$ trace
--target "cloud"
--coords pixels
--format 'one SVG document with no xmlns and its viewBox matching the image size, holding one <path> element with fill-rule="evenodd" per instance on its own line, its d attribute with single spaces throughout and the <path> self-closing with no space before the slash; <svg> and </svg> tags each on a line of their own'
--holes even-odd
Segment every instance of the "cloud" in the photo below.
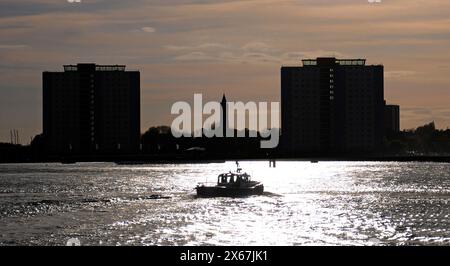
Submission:
<svg viewBox="0 0 450 266">
<path fill-rule="evenodd" d="M 255 52 L 260 52 L 267 53 L 274 52 L 277 50 L 275 49 L 269 45 L 263 42 L 251 42 L 242 46 L 241 49 L 246 51 Z"/>
<path fill-rule="evenodd" d="M 189 52 L 191 53 L 180 55 L 175 57 L 174 60 L 179 61 L 214 61 L 217 59 L 213 57 L 206 54 L 202 52 Z"/>
<path fill-rule="evenodd" d="M 449 126 L 450 122 L 450 108 L 446 107 L 425 107 L 421 106 L 409 107 L 402 107 L 401 105 L 400 110 L 402 125 L 405 119 L 408 123 L 414 125 L 411 127 L 416 127 L 420 125 L 423 125 L 432 121 L 435 121 L 438 128 L 445 128 Z M 404 128 L 408 128 L 412 126 L 402 126 Z"/>
<path fill-rule="evenodd" d="M 240 46 L 217 43 L 205 43 L 196 45 L 186 46 L 166 45 L 165 48 L 173 52 L 178 53 L 185 51 L 190 51 L 189 53 L 179 54 L 173 58 L 177 61 L 195 61 L 231 63 L 281 63 L 281 54 L 274 52 L 279 50 L 277 50 L 267 44 L 260 42 L 251 42 Z"/>
<path fill-rule="evenodd" d="M 450 55 L 448 48 L 450 44 L 450 1 L 436 0 L 387 0 L 378 6 L 369 5 L 366 0 L 247 0 L 151 0 L 82 0 L 82 4 L 70 4 L 65 0 L 1 0 L 0 5 L 0 83 L 33 88 L 39 87 L 42 71 L 59 69 L 62 64 L 87 61 L 105 64 L 117 63 L 141 70 L 143 94 L 148 96 L 142 102 L 150 107 L 142 111 L 142 124 L 146 126 L 154 119 L 158 124 L 168 122 L 162 118 L 167 112 L 167 103 L 179 96 L 180 92 L 191 93 L 190 88 L 202 87 L 210 95 L 223 86 L 230 90 L 230 96 L 251 98 L 266 95 L 270 100 L 279 98 L 279 66 L 285 64 L 301 64 L 301 59 L 320 56 L 361 57 L 386 65 L 386 85 L 387 99 L 403 106 L 421 105 L 432 108 L 446 104 L 450 96 L 448 74 Z M 436 122 L 443 126 L 450 125 L 448 111 L 440 111 L 433 114 L 441 119 Z M 0 114 L 14 115 L 16 108 L 6 103 L 0 106 Z M 174 89 L 170 97 L 160 92 L 144 94 L 147 88 Z M 37 109 L 31 107 L 16 120 L 28 122 Z M 413 113 L 402 121 L 403 125 L 417 126 L 422 121 L 417 121 Z M 12 128 L 9 122 L 0 123 L 0 130 Z M 257 94 L 243 88 L 260 87 Z M 0 89 L 0 99 L 8 99 Z"/>
<path fill-rule="evenodd" d="M 164 48 L 167 48 L 165 49 L 173 51 L 192 50 L 202 50 L 221 49 L 226 49 L 230 47 L 229 45 L 217 43 L 204 43 L 202 44 L 189 46 L 185 45 L 186 46 L 172 45 L 165 45 Z"/>
<path fill-rule="evenodd" d="M 244 53 L 241 57 L 242 61 L 248 63 L 254 63 L 258 62 L 267 63 L 280 63 L 281 61 L 280 57 L 276 56 L 273 56 L 269 54 L 265 53 L 251 52 L 253 53 Z"/>
<path fill-rule="evenodd" d="M 164 48 L 168 50 L 178 51 L 183 50 L 188 50 L 192 48 L 190 46 L 186 46 L 170 45 L 165 45 Z"/>
<path fill-rule="evenodd" d="M 152 33 L 156 32 L 156 29 L 154 27 L 146 26 L 144 27 L 142 27 L 141 30 L 147 33 Z"/>
<path fill-rule="evenodd" d="M 406 114 L 410 113 L 414 115 L 424 115 L 428 116 L 432 114 L 432 110 L 428 108 L 422 107 L 404 107 L 406 108 L 402 108 L 402 111 L 406 113 Z"/>
<path fill-rule="evenodd" d="M 202 44 L 198 46 L 197 45 L 197 49 L 224 49 L 229 48 L 229 45 L 217 43 L 205 43 L 203 44 Z"/>
<path fill-rule="evenodd" d="M 175 53 L 174 59 L 177 61 L 193 61 L 216 62 L 228 63 L 265 64 L 278 64 L 299 63 L 304 58 L 311 58 L 332 56 L 339 57 L 344 57 L 343 53 L 332 51 L 318 50 L 314 51 L 292 52 L 286 52 L 262 42 L 250 42 L 240 46 L 215 43 L 206 43 L 197 45 L 185 46 L 168 45 L 164 46 L 167 50 Z M 189 50 L 189 53 L 180 54 L 180 52 L 184 52 Z"/>
<path fill-rule="evenodd" d="M 260 63 L 279 63 L 282 61 L 279 57 L 264 53 L 251 52 L 237 53 L 231 52 L 209 53 L 197 51 L 175 56 L 173 60 L 180 61 L 196 61 L 230 63 L 251 63 L 255 64 Z"/>
<path fill-rule="evenodd" d="M 0 44 L 0 49 L 18 49 L 29 48 L 29 46 L 28 45 L 18 44 Z"/>
<path fill-rule="evenodd" d="M 416 75 L 416 73 L 415 71 L 403 70 L 395 70 L 393 71 L 385 71 L 385 78 L 392 79 L 403 79 L 408 78 L 412 76 Z"/>
<path fill-rule="evenodd" d="M 296 63 L 300 63 L 302 59 L 313 59 L 319 57 L 331 57 L 342 58 L 353 57 L 337 51 L 317 50 L 313 50 L 311 51 L 302 51 L 286 52 L 282 54 L 281 55 L 281 61 L 285 64 Z"/>
<path fill-rule="evenodd" d="M 135 0 L 131 1 L 115 0 L 97 0 L 83 1 L 76 2 L 79 0 L 19 0 L 21 1 L 13 0 L 2 0 L 0 3 L 0 17 L 32 16 L 39 15 L 61 13 L 78 13 L 83 12 L 90 13 L 94 13 L 98 11 L 118 10 L 134 6 L 142 5 L 145 0 Z"/>
<path fill-rule="evenodd" d="M 311 51 L 306 51 L 288 52 L 284 54 L 283 55 L 284 58 L 288 59 L 294 57 L 309 58 L 326 57 L 330 57 L 343 58 L 348 56 L 338 51 L 318 50 L 313 50 Z"/>
</svg>

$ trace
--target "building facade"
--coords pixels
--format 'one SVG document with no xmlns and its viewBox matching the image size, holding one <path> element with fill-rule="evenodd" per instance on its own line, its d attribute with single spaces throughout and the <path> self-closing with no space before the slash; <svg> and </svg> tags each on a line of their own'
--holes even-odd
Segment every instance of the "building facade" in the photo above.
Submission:
<svg viewBox="0 0 450 266">
<path fill-rule="evenodd" d="M 64 72 L 43 72 L 43 133 L 48 151 L 57 154 L 99 154 L 122 153 L 133 153 L 138 151 L 140 146 L 140 73 L 136 71 L 125 71 L 125 66 L 113 65 L 79 64 L 75 65 L 64 65 Z"/>
<path fill-rule="evenodd" d="M 319 152 L 321 153 L 369 151 L 374 150 L 381 145 L 384 133 L 384 69 L 382 65 L 366 65 L 365 59 L 352 59 L 319 58 L 303 60 L 303 66 L 282 67 L 281 71 L 282 145 L 284 151 L 291 153 Z"/>
<path fill-rule="evenodd" d="M 397 105 L 385 105 L 385 132 L 387 135 L 392 134 L 398 133 L 400 130 L 400 107 Z"/>
</svg>

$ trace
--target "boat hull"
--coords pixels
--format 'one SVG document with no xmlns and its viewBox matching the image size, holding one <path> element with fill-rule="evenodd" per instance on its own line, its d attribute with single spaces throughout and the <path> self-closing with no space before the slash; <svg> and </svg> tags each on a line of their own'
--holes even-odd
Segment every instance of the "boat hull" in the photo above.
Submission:
<svg viewBox="0 0 450 266">
<path fill-rule="evenodd" d="M 254 195 L 259 195 L 263 194 L 264 190 L 264 186 L 261 184 L 250 187 L 236 187 L 216 186 L 210 187 L 204 186 L 200 186 L 196 187 L 198 197 L 242 197 Z"/>
</svg>

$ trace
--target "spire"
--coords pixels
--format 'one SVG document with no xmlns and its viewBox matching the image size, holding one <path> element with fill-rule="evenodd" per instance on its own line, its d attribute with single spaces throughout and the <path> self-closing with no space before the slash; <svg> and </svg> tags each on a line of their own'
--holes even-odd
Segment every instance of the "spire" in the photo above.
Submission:
<svg viewBox="0 0 450 266">
<path fill-rule="evenodd" d="M 223 136 L 225 137 L 227 133 L 228 124 L 227 117 L 227 101 L 224 93 L 223 96 L 220 106 L 221 104 L 221 110 L 222 115 L 221 120 L 221 126 L 223 130 Z"/>
</svg>

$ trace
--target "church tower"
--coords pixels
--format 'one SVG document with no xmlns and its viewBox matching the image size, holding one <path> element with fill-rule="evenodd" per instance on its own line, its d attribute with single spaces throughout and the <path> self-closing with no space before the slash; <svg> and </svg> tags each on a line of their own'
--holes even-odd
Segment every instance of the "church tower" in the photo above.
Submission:
<svg viewBox="0 0 450 266">
<path fill-rule="evenodd" d="M 228 124 L 227 117 L 227 101 L 224 93 L 223 96 L 221 103 L 222 112 L 221 123 L 223 124 L 221 124 L 223 132 L 223 137 L 226 137 L 227 128 Z"/>
</svg>

